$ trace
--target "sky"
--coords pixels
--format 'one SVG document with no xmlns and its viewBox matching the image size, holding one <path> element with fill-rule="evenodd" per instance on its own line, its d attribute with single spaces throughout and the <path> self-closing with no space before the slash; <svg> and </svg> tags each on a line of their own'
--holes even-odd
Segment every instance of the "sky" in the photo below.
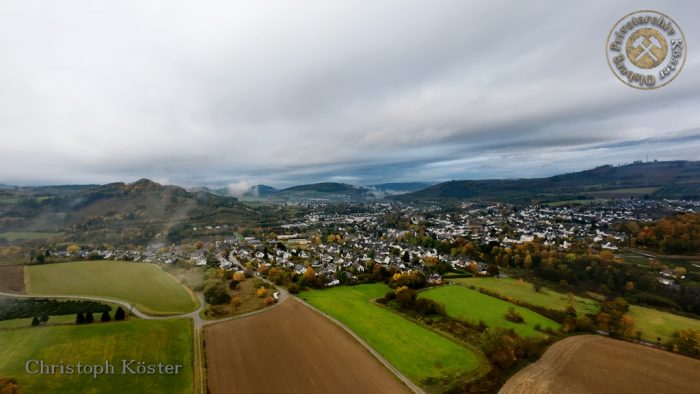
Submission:
<svg viewBox="0 0 700 394">
<path fill-rule="evenodd" d="M 700 46 L 699 3 L 688 1 L 422 1 L 275 1 L 42 1 L 4 0 L 0 6 L 0 183 L 19 185 L 131 182 L 143 178 L 186 186 L 229 186 L 237 191 L 259 183 L 279 187 L 326 181 L 356 184 L 463 179 L 539 177 L 638 160 L 700 160 Z M 608 31 L 625 13 L 648 8 L 668 14 L 681 26 L 689 43 L 686 66 L 673 82 L 662 88 L 644 92 L 618 82 L 607 65 L 604 48 Z"/>
</svg>

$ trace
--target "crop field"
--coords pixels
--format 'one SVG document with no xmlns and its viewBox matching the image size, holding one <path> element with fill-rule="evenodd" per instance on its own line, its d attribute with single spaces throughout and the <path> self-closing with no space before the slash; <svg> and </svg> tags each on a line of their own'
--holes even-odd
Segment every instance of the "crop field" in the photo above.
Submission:
<svg viewBox="0 0 700 394">
<path fill-rule="evenodd" d="M 72 325 L 24 328 L 0 331 L 0 376 L 17 378 L 21 393 L 53 392 L 58 393 L 121 393 L 132 392 L 155 393 L 191 393 L 193 385 L 193 346 L 191 321 L 181 319 L 154 320 L 137 320 L 76 326 Z M 43 375 L 31 375 L 25 372 L 25 361 L 30 360 L 42 360 L 46 363 L 85 364 L 104 364 L 107 359 L 115 368 L 115 372 L 121 373 L 121 359 L 144 361 L 148 363 L 182 364 L 181 374 L 158 374 L 146 376 L 132 375 L 103 375 L 94 380 L 92 375 L 83 374 Z"/>
<path fill-rule="evenodd" d="M 465 319 L 474 322 L 483 321 L 488 327 L 501 327 L 515 330 L 519 335 L 528 336 L 540 334 L 534 327 L 539 324 L 542 329 L 549 328 L 556 330 L 560 328 L 559 324 L 530 310 L 478 292 L 461 286 L 444 286 L 420 292 L 419 297 L 429 298 L 444 304 L 448 315 Z M 511 307 L 524 318 L 524 323 L 515 323 L 505 319 L 505 315 Z"/>
<path fill-rule="evenodd" d="M 0 266 L 0 292 L 21 293 L 24 291 L 24 266 L 18 265 L 13 265 L 11 266 Z"/>
<path fill-rule="evenodd" d="M 567 394 L 628 393 L 648 393 L 683 394 L 700 392 L 700 383 L 696 372 L 700 370 L 700 361 L 668 352 L 640 345 L 598 336 L 584 335 L 567 338 L 552 345 L 538 361 L 521 370 L 508 380 L 499 393 L 504 394 L 526 393 L 535 394 L 554 393 Z"/>
<path fill-rule="evenodd" d="M 192 293 L 172 277 L 153 264 L 115 261 L 86 261 L 39 265 L 26 267 L 27 285 L 27 293 L 39 295 L 68 295 L 104 297 L 127 301 L 146 314 L 178 314 L 190 312 L 197 308 L 198 302 Z"/>
<path fill-rule="evenodd" d="M 696 330 L 700 330 L 700 320 L 690 318 L 656 310 L 655 309 L 632 305 L 629 310 L 628 314 L 634 321 L 634 331 L 642 331 L 642 338 L 654 342 L 660 337 L 662 342 L 666 342 L 676 330 L 691 328 Z"/>
<path fill-rule="evenodd" d="M 427 380 L 474 373 L 483 369 L 485 361 L 480 353 L 460 345 L 430 330 L 410 321 L 386 308 L 373 304 L 372 300 L 382 297 L 390 288 L 383 284 L 334 287 L 330 289 L 306 291 L 300 294 L 301 298 L 343 323 L 359 336 L 394 366 L 414 382 L 425 385 Z"/>
<path fill-rule="evenodd" d="M 564 310 L 568 302 L 568 296 L 564 294 L 543 287 L 540 292 L 536 292 L 531 283 L 508 278 L 461 278 L 452 281 L 464 286 L 475 286 L 477 290 L 481 288 L 497 292 L 502 295 L 506 296 L 535 305 L 555 309 Z M 597 313 L 600 307 L 596 301 L 582 297 L 574 296 L 573 305 L 579 313 Z"/>
<path fill-rule="evenodd" d="M 205 328 L 206 350 L 209 389 L 213 394 L 226 393 L 375 393 L 409 393 L 408 389 L 387 369 L 353 338 L 338 326 L 291 297 L 273 310 L 244 318 L 215 324 Z"/>
<path fill-rule="evenodd" d="M 0 234 L 0 238 L 3 238 L 10 242 L 22 239 L 27 240 L 45 239 L 50 238 L 57 237 L 61 237 L 65 234 L 62 232 L 5 232 Z"/>
</svg>

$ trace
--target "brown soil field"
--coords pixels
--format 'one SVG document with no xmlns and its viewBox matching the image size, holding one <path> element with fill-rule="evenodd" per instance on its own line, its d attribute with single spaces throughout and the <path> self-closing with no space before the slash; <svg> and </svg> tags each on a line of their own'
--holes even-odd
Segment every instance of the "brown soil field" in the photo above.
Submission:
<svg viewBox="0 0 700 394">
<path fill-rule="evenodd" d="M 253 316 L 212 325 L 205 328 L 208 386 L 212 393 L 405 393 L 410 391 L 397 378 L 346 332 L 325 318 L 290 297 L 274 309 Z"/>
<path fill-rule="evenodd" d="M 24 286 L 24 266 L 18 265 L 13 266 L 0 266 L 0 292 L 23 293 L 25 289 Z"/>
<path fill-rule="evenodd" d="M 552 345 L 538 361 L 520 371 L 507 381 L 499 392 L 500 394 L 549 393 L 575 393 L 579 394 L 592 393 L 613 393 L 617 394 L 632 393 L 700 393 L 700 361 L 687 357 L 645 346 L 598 336 L 585 335 L 567 338 Z"/>
</svg>

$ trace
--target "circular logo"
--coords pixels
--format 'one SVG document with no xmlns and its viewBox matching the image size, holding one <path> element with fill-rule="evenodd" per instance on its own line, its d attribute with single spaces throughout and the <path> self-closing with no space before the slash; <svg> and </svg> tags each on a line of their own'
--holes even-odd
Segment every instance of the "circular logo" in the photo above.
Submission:
<svg viewBox="0 0 700 394">
<path fill-rule="evenodd" d="M 654 89 L 665 85 L 672 81 L 680 72 L 686 60 L 686 47 L 685 36 L 676 22 L 669 17 L 657 11 L 644 10 L 631 13 L 620 19 L 613 27 L 608 35 L 606 43 L 606 53 L 609 66 L 614 75 L 622 82 L 632 87 L 640 89 Z"/>
</svg>

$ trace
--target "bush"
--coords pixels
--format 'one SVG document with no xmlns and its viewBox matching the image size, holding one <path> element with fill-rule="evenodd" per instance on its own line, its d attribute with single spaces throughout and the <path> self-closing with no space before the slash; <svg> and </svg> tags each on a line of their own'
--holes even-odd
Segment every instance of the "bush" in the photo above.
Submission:
<svg viewBox="0 0 700 394">
<path fill-rule="evenodd" d="M 524 323 L 524 318 L 512 307 L 508 309 L 508 311 L 505 316 L 506 320 L 508 320 L 515 323 Z"/>
<path fill-rule="evenodd" d="M 85 323 L 89 324 L 94 322 L 94 317 L 92 313 L 91 312 L 87 312 L 85 316 Z"/>
<path fill-rule="evenodd" d="M 40 322 L 38 318 L 36 316 L 32 318 L 31 326 L 39 326 Z"/>
<path fill-rule="evenodd" d="M 235 280 L 231 280 L 229 284 L 229 288 L 232 290 L 235 290 L 238 286 L 239 282 Z"/>
<path fill-rule="evenodd" d="M 296 283 L 293 283 L 288 286 L 288 292 L 292 294 L 297 294 L 300 292 L 300 288 L 299 287 Z"/>
<path fill-rule="evenodd" d="M 106 311 L 102 313 L 100 320 L 102 322 L 107 322 L 111 321 L 111 318 L 109 312 Z"/>
<path fill-rule="evenodd" d="M 203 292 L 204 297 L 206 302 L 211 305 L 215 305 L 226 304 L 230 302 L 231 298 L 225 285 L 223 282 L 216 281 L 212 281 L 206 285 Z"/>
<path fill-rule="evenodd" d="M 85 317 L 83 313 L 81 312 L 76 315 L 76 319 L 75 323 L 77 324 L 81 324 L 85 323 Z"/>
<path fill-rule="evenodd" d="M 269 306 L 275 303 L 275 302 L 274 298 L 268 296 L 268 297 L 265 298 L 264 302 L 266 306 Z"/>
<path fill-rule="evenodd" d="M 124 310 L 120 305 L 115 312 L 114 320 L 116 321 L 120 321 L 125 320 L 125 312 Z"/>
<path fill-rule="evenodd" d="M 443 304 L 428 298 L 416 298 L 414 307 L 419 314 L 426 316 L 433 315 L 446 316 L 445 306 Z"/>
</svg>

